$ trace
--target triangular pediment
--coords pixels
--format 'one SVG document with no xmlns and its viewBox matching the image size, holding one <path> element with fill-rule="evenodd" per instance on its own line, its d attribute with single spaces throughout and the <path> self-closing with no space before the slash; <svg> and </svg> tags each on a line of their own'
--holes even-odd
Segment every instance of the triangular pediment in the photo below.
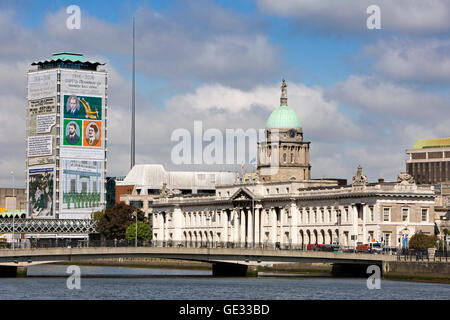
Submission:
<svg viewBox="0 0 450 320">
<path fill-rule="evenodd" d="M 246 201 L 251 200 L 254 198 L 254 194 L 246 188 L 239 188 L 230 198 L 230 200 L 235 201 Z"/>
</svg>

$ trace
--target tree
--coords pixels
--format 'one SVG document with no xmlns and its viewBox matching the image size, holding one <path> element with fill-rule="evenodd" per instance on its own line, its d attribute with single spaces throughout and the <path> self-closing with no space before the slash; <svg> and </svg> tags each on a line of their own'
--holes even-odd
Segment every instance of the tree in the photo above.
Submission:
<svg viewBox="0 0 450 320">
<path fill-rule="evenodd" d="M 96 230 L 100 233 L 104 235 L 106 239 L 115 239 L 120 240 L 125 239 L 126 230 L 131 224 L 135 222 L 136 218 L 135 213 L 137 211 L 138 221 L 147 222 L 143 211 L 134 207 L 123 203 L 115 204 L 112 208 L 107 208 L 104 213 L 100 218 L 97 223 Z"/>
<path fill-rule="evenodd" d="M 409 242 L 409 246 L 411 249 L 424 250 L 435 247 L 436 245 L 436 241 L 439 239 L 435 236 L 427 235 L 421 232 L 417 232 L 419 233 L 415 233 L 410 239 Z"/>
<path fill-rule="evenodd" d="M 105 210 L 101 210 L 103 211 L 97 211 L 92 213 L 92 219 L 96 221 L 98 223 L 102 217 L 105 213 Z"/>
<path fill-rule="evenodd" d="M 152 239 L 152 230 L 150 225 L 140 221 L 138 221 L 137 230 L 137 235 L 138 241 L 147 241 Z M 136 223 L 132 223 L 126 230 L 126 239 L 129 240 L 135 240 L 136 234 Z"/>
</svg>

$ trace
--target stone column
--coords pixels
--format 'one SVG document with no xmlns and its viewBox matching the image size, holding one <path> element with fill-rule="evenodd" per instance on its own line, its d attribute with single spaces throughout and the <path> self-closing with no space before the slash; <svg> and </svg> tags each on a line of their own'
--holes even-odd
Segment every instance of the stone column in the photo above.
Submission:
<svg viewBox="0 0 450 320">
<path fill-rule="evenodd" d="M 172 216 L 172 225 L 173 241 L 182 241 L 182 233 L 184 229 L 182 223 L 183 213 L 181 209 L 179 208 L 175 208 L 173 213 Z"/>
<path fill-rule="evenodd" d="M 289 213 L 291 216 L 290 233 L 290 237 L 292 240 L 292 245 L 298 245 L 298 231 L 299 233 L 298 221 L 299 209 L 298 209 L 296 204 L 292 203 L 290 207 L 290 211 Z"/>
<path fill-rule="evenodd" d="M 248 215 L 247 224 L 247 241 L 250 247 L 253 245 L 253 236 L 254 232 L 253 225 L 253 217 L 252 208 L 251 208 L 247 210 Z"/>
<path fill-rule="evenodd" d="M 222 210 L 221 213 L 221 219 L 220 223 L 221 227 L 221 238 L 219 241 L 223 242 L 227 242 L 228 240 L 228 223 L 227 210 Z"/>
<path fill-rule="evenodd" d="M 270 208 L 270 218 L 269 216 L 270 223 L 270 227 L 271 229 L 270 234 L 270 238 L 269 242 L 273 244 L 275 244 L 277 241 L 277 220 L 275 208 Z"/>
<path fill-rule="evenodd" d="M 367 204 L 364 204 L 363 206 L 362 229 L 363 238 L 362 242 L 365 243 L 369 242 L 368 241 L 368 234 L 366 228 L 366 221 L 369 210 L 366 209 L 368 209 Z"/>
<path fill-rule="evenodd" d="M 246 240 L 246 232 L 245 228 L 246 218 L 245 209 L 240 209 L 240 218 L 241 216 L 240 223 L 240 236 L 239 241 L 241 245 L 242 246 L 243 246 Z"/>
<path fill-rule="evenodd" d="M 350 235 L 355 235 L 356 238 L 354 239 L 352 243 L 355 247 L 356 248 L 358 236 L 358 212 L 357 207 L 353 204 L 352 204 L 349 210 L 351 210 L 351 216 L 350 214 L 352 221 L 352 234 Z"/>
<path fill-rule="evenodd" d="M 261 242 L 261 238 L 260 231 L 261 230 L 260 225 L 261 224 L 260 219 L 260 208 L 255 208 L 254 213 L 255 211 L 255 217 L 254 215 L 255 223 L 255 241 L 258 246 Z"/>
<path fill-rule="evenodd" d="M 234 222 L 234 224 L 232 227 L 232 242 L 238 243 L 239 241 L 240 222 L 239 210 L 238 208 L 234 208 L 233 210 L 233 214 L 232 218 Z"/>
</svg>

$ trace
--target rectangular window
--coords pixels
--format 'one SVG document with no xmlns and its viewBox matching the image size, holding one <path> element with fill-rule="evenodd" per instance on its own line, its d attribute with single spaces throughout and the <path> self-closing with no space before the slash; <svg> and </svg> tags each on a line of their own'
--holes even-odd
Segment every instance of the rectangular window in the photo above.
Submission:
<svg viewBox="0 0 450 320">
<path fill-rule="evenodd" d="M 140 209 L 143 208 L 143 201 L 130 201 L 130 205 L 135 207 L 136 208 Z"/>
<path fill-rule="evenodd" d="M 428 209 L 422 209 L 422 219 L 421 217 L 422 222 L 424 222 L 428 221 Z"/>
<path fill-rule="evenodd" d="M 383 208 L 383 221 L 385 222 L 389 222 L 390 220 L 390 208 Z"/>
<path fill-rule="evenodd" d="M 373 207 L 369 207 L 370 213 L 370 221 L 373 222 L 374 222 L 374 209 Z"/>
<path fill-rule="evenodd" d="M 384 245 L 386 246 L 390 246 L 390 235 L 389 233 L 385 233 L 384 236 Z"/>
<path fill-rule="evenodd" d="M 408 221 L 409 212 L 409 208 L 402 208 L 402 221 Z"/>
</svg>

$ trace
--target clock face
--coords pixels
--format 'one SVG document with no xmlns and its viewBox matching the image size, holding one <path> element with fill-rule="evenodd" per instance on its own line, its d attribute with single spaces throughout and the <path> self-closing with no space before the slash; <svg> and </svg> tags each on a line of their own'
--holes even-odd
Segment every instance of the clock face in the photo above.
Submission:
<svg viewBox="0 0 450 320">
<path fill-rule="evenodd" d="M 295 131 L 294 130 L 290 130 L 289 133 L 290 137 L 293 138 L 295 137 Z"/>
</svg>

